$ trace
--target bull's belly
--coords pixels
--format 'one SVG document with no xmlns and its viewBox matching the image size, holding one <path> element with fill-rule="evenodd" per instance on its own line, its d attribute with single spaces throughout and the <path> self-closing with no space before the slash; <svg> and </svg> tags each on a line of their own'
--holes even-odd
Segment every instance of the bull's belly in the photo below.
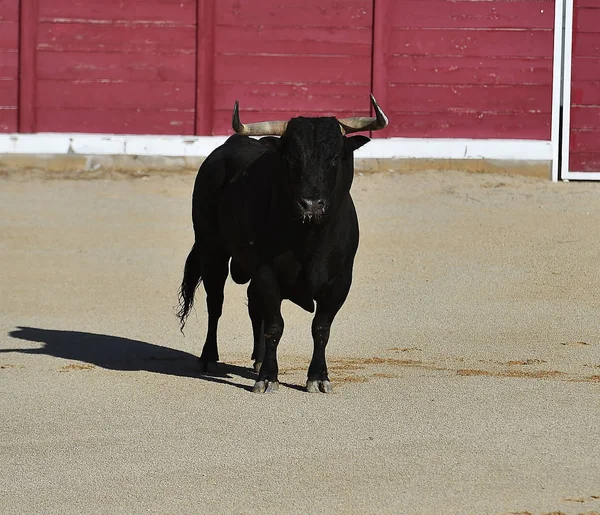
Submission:
<svg viewBox="0 0 600 515">
<path fill-rule="evenodd" d="M 260 258 L 253 245 L 238 245 L 229 249 L 232 256 L 230 267 L 230 272 L 233 280 L 238 284 L 244 284 L 250 281 L 256 272 L 263 266 L 267 266 L 272 269 L 276 277 L 280 288 L 282 299 L 289 300 L 300 307 L 312 313 L 315 309 L 314 289 L 307 278 L 307 274 L 291 251 L 284 252 L 276 257 L 266 260 Z"/>
<path fill-rule="evenodd" d="M 299 281 L 292 286 L 285 286 L 282 290 L 282 297 L 292 302 L 302 308 L 311 313 L 315 312 L 315 302 L 313 298 L 313 294 L 309 285 Z"/>
</svg>

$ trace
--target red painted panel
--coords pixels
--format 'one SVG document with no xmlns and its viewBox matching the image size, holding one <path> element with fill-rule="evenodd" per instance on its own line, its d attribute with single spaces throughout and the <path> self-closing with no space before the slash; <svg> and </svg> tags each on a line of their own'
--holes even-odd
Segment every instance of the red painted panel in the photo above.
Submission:
<svg viewBox="0 0 600 515">
<path fill-rule="evenodd" d="M 252 82 L 268 85 L 272 83 L 297 83 L 306 84 L 318 82 L 325 83 L 337 83 L 340 88 L 347 84 L 370 84 L 371 58 L 364 56 L 357 57 L 345 56 L 261 56 L 221 55 L 216 59 L 215 68 L 215 80 L 219 82 L 229 81 L 247 83 Z"/>
<path fill-rule="evenodd" d="M 176 110 L 187 109 L 193 109 L 195 93 L 195 83 L 150 82 L 146 83 L 122 82 L 95 82 L 38 80 L 38 107 L 67 108 L 138 109 L 167 108 Z"/>
<path fill-rule="evenodd" d="M 193 134 L 195 114 L 193 110 L 185 111 L 164 111 L 156 109 L 140 110 L 118 110 L 114 109 L 96 110 L 87 108 L 62 110 L 50 108 L 40 108 L 38 114 L 38 131 L 43 132 L 80 132 L 130 134 L 165 134 L 182 135 Z"/>
<path fill-rule="evenodd" d="M 217 2 L 215 44 L 215 105 L 213 133 L 230 133 L 231 111 L 234 99 L 238 97 L 249 121 L 272 118 L 287 119 L 293 116 L 316 114 L 321 116 L 334 113 L 341 115 L 357 109 L 364 114 L 368 113 L 371 82 L 372 32 L 373 0 L 350 0 L 343 2 L 336 0 L 264 0 L 259 8 L 250 0 L 225 0 Z"/>
<path fill-rule="evenodd" d="M 217 18 L 218 25 L 229 25 L 237 27 L 249 25 L 259 25 L 265 27 L 273 26 L 320 27 L 330 27 L 337 28 L 362 26 L 370 29 L 372 21 L 372 0 L 346 0 L 342 3 L 338 0 L 305 0 L 300 2 L 296 0 L 261 0 L 259 8 L 255 2 L 235 0 L 220 0 Z"/>
<path fill-rule="evenodd" d="M 600 33 L 575 33 L 573 37 L 573 55 L 580 57 L 597 57 L 600 53 Z"/>
<path fill-rule="evenodd" d="M 8 108 L 6 107 L 16 108 L 18 101 L 18 82 L 16 78 L 10 79 L 0 80 L 0 107 Z"/>
<path fill-rule="evenodd" d="M 582 131 L 578 130 L 572 130 L 569 145 L 571 151 L 576 152 L 597 152 L 599 148 L 600 136 L 600 128 L 594 128 L 596 129 Z"/>
<path fill-rule="evenodd" d="M 284 84 L 273 85 L 266 88 L 259 85 L 251 85 L 240 83 L 223 84 L 216 89 L 215 108 L 221 110 L 232 109 L 234 99 L 240 100 L 240 108 L 246 111 L 289 111 L 291 106 L 298 112 L 324 111 L 328 113 L 335 113 L 343 111 L 365 111 L 368 104 L 368 98 L 369 90 L 368 86 L 348 86 L 340 88 L 339 84 L 327 85 L 313 84 L 309 86 L 302 85 Z"/>
<path fill-rule="evenodd" d="M 600 8 L 592 9 L 590 8 L 580 8 L 574 10 L 574 25 L 575 31 L 579 33 L 583 32 L 596 33 L 600 33 Z M 595 6 L 600 7 L 600 5 Z"/>
<path fill-rule="evenodd" d="M 17 131 L 18 116 L 18 112 L 16 107 L 11 108 L 7 109 L 0 107 L 0 133 L 9 133 Z"/>
<path fill-rule="evenodd" d="M 18 39 L 18 0 L 0 0 L 0 133 L 16 132 L 18 128 L 18 62 L 19 58 L 18 49 L 19 44 Z"/>
<path fill-rule="evenodd" d="M 509 85 L 531 85 L 552 84 L 552 58 L 523 59 L 511 58 L 464 57 L 460 59 L 453 57 L 424 56 L 399 56 L 391 58 L 388 73 L 389 83 L 404 84 L 431 84 L 482 85 L 486 84 Z"/>
<path fill-rule="evenodd" d="M 585 106 L 583 107 L 577 106 L 571 108 L 571 130 L 584 129 L 600 129 L 600 106 Z"/>
<path fill-rule="evenodd" d="M 195 54 L 196 31 L 194 26 L 176 27 L 119 26 L 111 25 L 98 25 L 81 23 L 65 24 L 49 24 L 45 23 L 39 25 L 38 42 L 37 50 L 44 51 L 73 52 L 134 53 L 139 54 L 171 54 L 176 53 Z"/>
<path fill-rule="evenodd" d="M 392 33 L 392 38 L 389 51 L 394 54 L 405 55 L 428 55 L 449 56 L 514 57 L 528 58 L 535 57 L 547 57 L 552 55 L 553 43 L 553 31 L 468 30 L 413 30 L 395 29 Z"/>
<path fill-rule="evenodd" d="M 94 53 L 52 52 L 38 52 L 38 76 L 42 79 L 67 80 L 81 79 L 92 80 L 117 80 L 129 82 L 195 82 L 195 56 L 191 54 L 153 55 L 141 55 Z"/>
<path fill-rule="evenodd" d="M 17 49 L 18 36 L 19 30 L 18 23 L 14 21 L 0 21 L 0 51 L 13 50 Z"/>
<path fill-rule="evenodd" d="M 16 79 L 19 73 L 19 54 L 16 52 L 4 52 L 0 51 L 0 80 L 11 80 Z"/>
<path fill-rule="evenodd" d="M 17 22 L 19 17 L 19 0 L 0 0 L 0 22 Z"/>
<path fill-rule="evenodd" d="M 37 49 L 37 131 L 49 131 L 194 134 L 196 91 L 197 0 L 151 0 L 144 2 L 133 0 L 38 0 L 40 4 Z"/>
<path fill-rule="evenodd" d="M 213 111 L 215 84 L 214 80 L 215 54 L 214 46 L 215 42 L 215 22 L 216 0 L 198 0 L 197 13 L 197 51 L 195 68 L 197 75 L 195 109 L 196 113 L 194 134 L 205 135 L 211 135 L 213 131 Z"/>
<path fill-rule="evenodd" d="M 391 127 L 372 136 L 496 138 L 550 139 L 551 111 L 554 1 L 505 0 L 483 1 L 457 0 L 375 0 L 375 64 L 373 72 L 373 88 L 390 114 Z"/>
<path fill-rule="evenodd" d="M 36 110 L 36 54 L 38 15 L 38 8 L 39 4 L 38 0 L 20 0 L 20 24 L 19 47 L 19 112 L 18 131 L 24 133 L 35 132 L 36 128 L 35 122 Z"/>
<path fill-rule="evenodd" d="M 412 113 L 418 112 L 431 113 L 466 112 L 471 111 L 493 113 L 516 113 L 524 117 L 532 113 L 551 113 L 552 92 L 550 88 L 538 85 L 530 86 L 524 85 L 520 87 L 487 85 L 474 86 L 426 85 L 391 85 L 388 95 L 388 102 L 397 110 Z"/>
<path fill-rule="evenodd" d="M 538 1 L 507 1 L 503 0 L 485 1 L 459 0 L 403 0 L 392 3 L 388 22 L 397 27 L 413 29 L 426 28 L 473 28 L 477 29 L 488 28 L 534 29 L 547 28 L 552 28 L 554 21 L 554 0 Z"/>
<path fill-rule="evenodd" d="M 388 101 L 389 81 L 389 74 L 391 66 L 391 57 L 390 47 L 392 36 L 392 24 L 390 23 L 392 3 L 387 0 L 374 0 L 373 40 L 372 57 L 372 69 L 371 78 L 373 95 L 378 99 L 379 104 L 383 106 L 387 113 L 390 113 L 392 107 Z M 381 137 L 388 137 L 391 133 L 389 126 L 387 128 L 376 132 L 372 133 Z M 372 108 L 371 115 L 374 114 Z"/>
<path fill-rule="evenodd" d="M 571 153 L 569 158 L 571 171 L 586 172 L 598 172 L 600 169 L 600 153 L 598 152 L 587 153 L 581 152 L 582 153 L 577 152 L 575 153 Z"/>
<path fill-rule="evenodd" d="M 576 82 L 595 81 L 600 81 L 600 76 L 598 72 L 600 68 L 600 57 L 582 57 L 575 55 L 572 60 L 572 81 Z"/>
<path fill-rule="evenodd" d="M 600 69 L 597 69 L 598 77 L 597 82 L 585 81 L 587 82 L 573 82 L 571 92 L 571 101 L 572 105 L 600 105 L 600 73 Z"/>
<path fill-rule="evenodd" d="M 287 27 L 283 28 L 241 27 L 220 26 L 216 33 L 215 48 L 217 53 L 259 54 L 280 55 L 305 55 L 309 54 L 318 55 L 352 55 L 371 56 L 371 41 L 372 37 L 370 28 L 323 28 Z"/>
<path fill-rule="evenodd" d="M 387 113 L 390 119 L 390 132 L 395 136 L 401 137 L 470 138 L 515 138 L 549 140 L 551 132 L 550 127 L 550 117 L 544 113 L 529 114 L 525 116 L 516 116 L 509 114 L 481 113 L 448 113 L 441 117 L 439 113 L 403 113 L 391 111 Z"/>
<path fill-rule="evenodd" d="M 140 21 L 159 22 L 165 24 L 193 24 L 196 11 L 196 0 L 147 0 L 143 1 L 135 0 L 40 0 L 40 17 L 42 21 L 71 20 L 82 19 L 86 20 L 127 21 Z"/>
</svg>

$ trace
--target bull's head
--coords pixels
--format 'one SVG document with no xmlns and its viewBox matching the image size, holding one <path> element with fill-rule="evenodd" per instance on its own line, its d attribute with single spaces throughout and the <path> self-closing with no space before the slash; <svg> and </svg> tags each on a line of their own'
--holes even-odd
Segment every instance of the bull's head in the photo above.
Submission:
<svg viewBox="0 0 600 515">
<path fill-rule="evenodd" d="M 241 123 L 239 116 L 239 102 L 235 102 L 232 125 L 237 134 L 252 136 L 272 135 L 281 137 L 277 144 L 286 166 L 288 187 L 296 214 L 303 222 L 320 223 L 327 215 L 340 197 L 349 191 L 353 177 L 353 152 L 369 141 L 366 136 L 345 137 L 352 132 L 380 130 L 387 126 L 389 121 L 371 94 L 371 101 L 376 116 L 345 118 L 339 120 L 333 117 L 294 118 L 289 121 L 271 121 L 245 124 Z"/>
</svg>

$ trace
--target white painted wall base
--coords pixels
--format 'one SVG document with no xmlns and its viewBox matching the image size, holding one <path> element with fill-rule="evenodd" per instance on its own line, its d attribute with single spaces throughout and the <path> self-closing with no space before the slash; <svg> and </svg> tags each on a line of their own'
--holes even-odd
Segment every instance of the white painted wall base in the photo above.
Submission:
<svg viewBox="0 0 600 515">
<path fill-rule="evenodd" d="M 568 173 L 562 173 L 561 179 L 566 182 L 573 180 L 580 181 L 600 181 L 600 173 L 596 172 L 573 172 L 569 171 Z"/>
<path fill-rule="evenodd" d="M 226 137 L 129 135 L 73 134 L 51 133 L 37 133 L 35 134 L 0 134 L 0 153 L 11 154 L 43 154 L 124 155 L 178 157 L 204 157 L 225 141 Z M 370 159 L 476 159 L 522 161 L 551 161 L 553 157 L 551 141 L 494 139 L 490 140 L 466 139 L 426 139 L 398 138 L 380 139 L 376 138 L 355 153 L 355 157 Z"/>
</svg>

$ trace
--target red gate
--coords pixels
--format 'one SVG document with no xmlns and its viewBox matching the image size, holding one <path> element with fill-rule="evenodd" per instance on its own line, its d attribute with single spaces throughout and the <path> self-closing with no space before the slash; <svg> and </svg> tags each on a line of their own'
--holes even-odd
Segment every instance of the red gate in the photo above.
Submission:
<svg viewBox="0 0 600 515">
<path fill-rule="evenodd" d="M 595 0 L 569 0 L 566 5 L 565 81 L 564 98 L 563 150 L 563 164 L 561 178 L 566 179 L 600 179 L 600 4 Z"/>
</svg>

